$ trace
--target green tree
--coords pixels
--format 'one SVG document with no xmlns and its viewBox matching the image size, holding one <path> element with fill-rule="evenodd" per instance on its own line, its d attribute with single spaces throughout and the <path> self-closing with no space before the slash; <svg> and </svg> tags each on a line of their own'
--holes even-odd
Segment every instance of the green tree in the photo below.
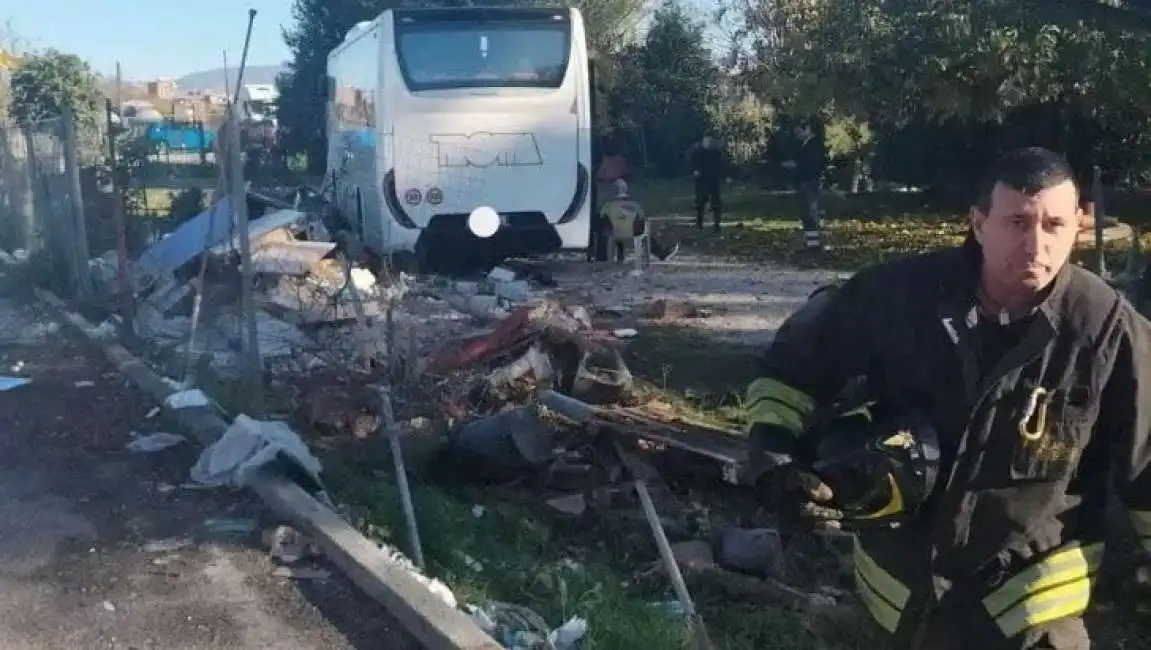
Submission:
<svg viewBox="0 0 1151 650">
<path fill-rule="evenodd" d="M 315 172 L 324 170 L 326 156 L 324 85 L 327 55 L 339 44 L 350 29 L 359 22 L 372 19 L 387 8 L 397 6 L 398 2 L 387 0 L 293 0 L 292 13 L 295 23 L 283 30 L 283 37 L 293 57 L 277 81 L 280 92 L 279 120 L 283 131 L 283 145 L 288 153 L 306 153 L 309 170 Z"/>
<path fill-rule="evenodd" d="M 654 171 L 662 175 L 675 175 L 684 171 L 687 153 L 692 145 L 713 128 L 707 107 L 716 96 L 717 69 L 703 41 L 703 25 L 688 15 L 680 4 L 673 2 L 664 5 L 653 14 L 651 24 L 641 47 L 634 51 L 630 60 L 626 60 L 622 77 L 629 82 L 616 87 L 616 99 L 627 104 L 632 114 L 631 119 L 638 127 L 645 161 L 651 163 Z"/>
<path fill-rule="evenodd" d="M 18 122 L 32 122 L 59 117 L 66 107 L 71 107 L 79 122 L 93 124 L 99 115 L 103 98 L 94 76 L 87 63 L 77 56 L 50 49 L 43 52 L 26 56 L 21 66 L 11 77 L 12 98 L 9 110 L 11 117 Z"/>
<path fill-rule="evenodd" d="M 958 151 L 992 153 L 1007 142 L 1043 144 L 1065 151 L 1080 168 L 1090 163 L 1129 168 L 1146 165 L 1146 134 L 1151 108 L 1151 41 L 1134 30 L 1141 22 L 1116 19 L 1120 10 L 1088 0 L 1060 0 L 1056 2 L 1011 2 L 1007 0 L 860 0 L 848 3 L 829 0 L 751 0 L 744 15 L 745 50 L 741 53 L 742 72 L 756 90 L 788 112 L 855 120 L 890 136 L 910 128 L 914 135 L 894 139 L 904 143 L 948 141 L 955 162 Z M 920 162 L 907 164 L 906 170 L 920 176 L 927 168 Z M 904 157 L 897 151 L 884 152 L 888 164 Z M 964 167 L 980 166 L 982 159 L 964 160 Z M 939 159 L 949 176 L 957 171 Z"/>
</svg>

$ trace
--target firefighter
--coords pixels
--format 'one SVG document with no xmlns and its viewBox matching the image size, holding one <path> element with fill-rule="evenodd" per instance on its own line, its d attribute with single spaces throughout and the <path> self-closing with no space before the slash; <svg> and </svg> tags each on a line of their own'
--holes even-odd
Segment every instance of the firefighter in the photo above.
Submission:
<svg viewBox="0 0 1151 650">
<path fill-rule="evenodd" d="M 605 202 L 601 208 L 598 220 L 602 235 L 612 244 L 618 262 L 625 262 L 627 249 L 632 246 L 635 237 L 648 233 L 648 240 L 652 254 L 662 261 L 668 261 L 677 254 L 679 249 L 678 242 L 669 248 L 665 247 L 650 234 L 647 220 L 641 205 L 630 196 L 628 184 L 623 178 L 617 178 L 613 183 L 616 197 Z"/>
<path fill-rule="evenodd" d="M 1085 650 L 1092 646 L 1082 619 L 1102 557 L 1109 486 L 1113 485 L 1145 547 L 1151 545 L 1151 326 L 1127 301 L 1098 277 L 1068 261 L 1078 231 L 1078 190 L 1064 158 L 1038 147 L 1007 152 L 988 171 L 970 215 L 971 230 L 963 245 L 865 269 L 840 286 L 818 293 L 780 329 L 748 394 L 752 465 L 803 446 L 808 422 L 849 386 L 863 386 L 874 402 L 896 411 L 919 412 L 935 430 L 938 443 L 937 482 L 916 512 L 908 513 L 896 480 L 890 480 L 890 500 L 872 505 L 873 513 L 845 512 L 832 484 L 809 465 L 792 463 L 779 497 L 814 528 L 838 528 L 854 532 L 856 581 L 861 598 L 877 623 L 893 635 L 897 648 L 920 650 Z"/>
<path fill-rule="evenodd" d="M 727 175 L 727 162 L 724 154 L 715 138 L 708 136 L 703 138 L 700 144 L 692 151 L 691 158 L 692 173 L 695 180 L 694 187 L 697 229 L 703 229 L 705 209 L 710 206 L 713 217 L 713 232 L 719 233 L 722 214 L 721 186 L 725 180 L 731 182 Z"/>
</svg>

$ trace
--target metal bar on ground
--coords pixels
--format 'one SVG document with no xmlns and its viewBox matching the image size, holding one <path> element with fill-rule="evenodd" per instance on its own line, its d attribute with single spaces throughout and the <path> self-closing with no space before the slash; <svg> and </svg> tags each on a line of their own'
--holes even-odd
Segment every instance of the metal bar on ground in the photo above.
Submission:
<svg viewBox="0 0 1151 650">
<path fill-rule="evenodd" d="M 400 441 L 400 433 L 396 425 L 390 391 L 390 387 L 378 387 L 382 418 L 380 425 L 382 432 L 387 436 L 394 465 L 397 483 L 401 498 L 401 503 L 410 541 L 413 560 L 422 571 L 425 567 L 421 543 L 409 486 Z"/>
</svg>

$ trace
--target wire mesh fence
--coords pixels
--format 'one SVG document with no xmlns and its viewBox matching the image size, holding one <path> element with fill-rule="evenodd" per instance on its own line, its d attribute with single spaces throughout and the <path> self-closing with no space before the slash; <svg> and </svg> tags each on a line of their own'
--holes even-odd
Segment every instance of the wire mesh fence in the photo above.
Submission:
<svg viewBox="0 0 1151 650">
<path fill-rule="evenodd" d="M 90 287 L 88 268 L 89 251 L 100 244 L 101 225 L 98 218 L 112 196 L 101 191 L 104 161 L 102 144 L 105 140 L 105 129 L 98 119 L 74 120 L 66 115 L 29 124 L 0 126 L 0 244 L 4 249 L 28 256 L 34 279 L 46 287 L 69 296 L 85 295 Z M 87 215 L 97 216 L 97 223 L 88 223 Z"/>
</svg>

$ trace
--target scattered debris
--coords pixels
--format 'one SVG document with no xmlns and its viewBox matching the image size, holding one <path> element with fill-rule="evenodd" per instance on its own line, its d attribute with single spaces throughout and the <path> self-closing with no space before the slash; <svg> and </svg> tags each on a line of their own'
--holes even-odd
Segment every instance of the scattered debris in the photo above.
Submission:
<svg viewBox="0 0 1151 650">
<path fill-rule="evenodd" d="M 545 501 L 547 505 L 564 514 L 576 516 L 582 516 L 587 509 L 587 499 L 582 493 L 578 493 L 554 498 Z"/>
<path fill-rule="evenodd" d="M 214 535 L 237 536 L 245 536 L 251 533 L 255 529 L 257 525 L 256 521 L 249 519 L 215 518 L 211 518 L 204 522 L 205 527 Z"/>
<path fill-rule="evenodd" d="M 551 430 L 542 424 L 532 407 L 506 411 L 489 417 L 476 420 L 456 428 L 449 435 L 448 451 L 461 460 L 461 465 L 468 466 L 476 472 L 476 477 L 488 480 L 506 480 L 520 476 L 533 469 L 538 469 L 554 457 L 554 444 Z"/>
<path fill-rule="evenodd" d="M 173 447 L 186 441 L 185 436 L 163 432 L 160 432 L 144 436 L 136 437 L 127 444 L 126 448 L 131 451 L 145 453 L 156 452 Z"/>
<path fill-rule="evenodd" d="M 574 617 L 552 631 L 541 616 L 527 607 L 501 602 L 493 602 L 483 607 L 468 604 L 465 609 L 478 626 L 504 647 L 513 650 L 527 650 L 531 649 L 574 650 L 586 635 L 588 627 L 587 621 L 578 617 Z"/>
<path fill-rule="evenodd" d="M 149 553 L 172 553 L 183 549 L 193 544 L 192 540 L 185 538 L 172 538 L 170 539 L 155 540 L 146 543 L 142 548 L 143 551 Z"/>
<path fill-rule="evenodd" d="M 298 580 L 328 580 L 331 576 L 331 572 L 325 569 L 314 567 L 300 567 L 278 566 L 271 570 L 271 575 L 275 577 Z"/>
<path fill-rule="evenodd" d="M 307 487 L 315 491 L 324 491 L 319 476 L 321 469 L 320 462 L 313 456 L 305 443 L 284 422 L 270 421 L 258 421 L 241 414 L 225 432 L 223 436 L 204 451 L 191 471 L 192 481 L 208 487 L 230 486 L 235 487 L 247 487 L 255 473 L 269 463 L 276 462 L 284 464 L 290 472 Z"/>
<path fill-rule="evenodd" d="M 397 549 L 386 544 L 380 544 L 380 550 L 384 560 L 403 570 L 430 590 L 433 595 L 439 598 L 449 606 L 454 609 L 459 606 L 456 597 L 449 587 L 441 581 L 427 576 L 420 571 L 406 556 Z"/>
<path fill-rule="evenodd" d="M 0 376 L 0 392 L 6 391 L 26 385 L 32 382 L 30 379 L 15 377 Z"/>
<path fill-rule="evenodd" d="M 773 529 L 755 529 L 725 528 L 720 532 L 717 545 L 717 558 L 720 565 L 724 568 L 764 576 L 782 576 L 785 571 L 784 549 L 779 532 Z"/>
<path fill-rule="evenodd" d="M 707 541 L 693 540 L 671 544 L 672 553 L 678 565 L 686 571 L 700 570 L 712 568 L 716 565 L 711 546 Z"/>
<path fill-rule="evenodd" d="M 268 546 L 270 555 L 280 563 L 288 565 L 294 564 L 308 558 L 319 557 L 322 553 L 321 549 L 306 536 L 289 526 L 281 525 L 273 529 L 265 531 L 263 538 L 264 544 Z"/>
<path fill-rule="evenodd" d="M 176 409 L 206 407 L 212 403 L 205 393 L 198 389 L 188 389 L 186 390 L 181 390 L 168 396 L 164 402 L 165 406 L 172 409 Z"/>
</svg>

